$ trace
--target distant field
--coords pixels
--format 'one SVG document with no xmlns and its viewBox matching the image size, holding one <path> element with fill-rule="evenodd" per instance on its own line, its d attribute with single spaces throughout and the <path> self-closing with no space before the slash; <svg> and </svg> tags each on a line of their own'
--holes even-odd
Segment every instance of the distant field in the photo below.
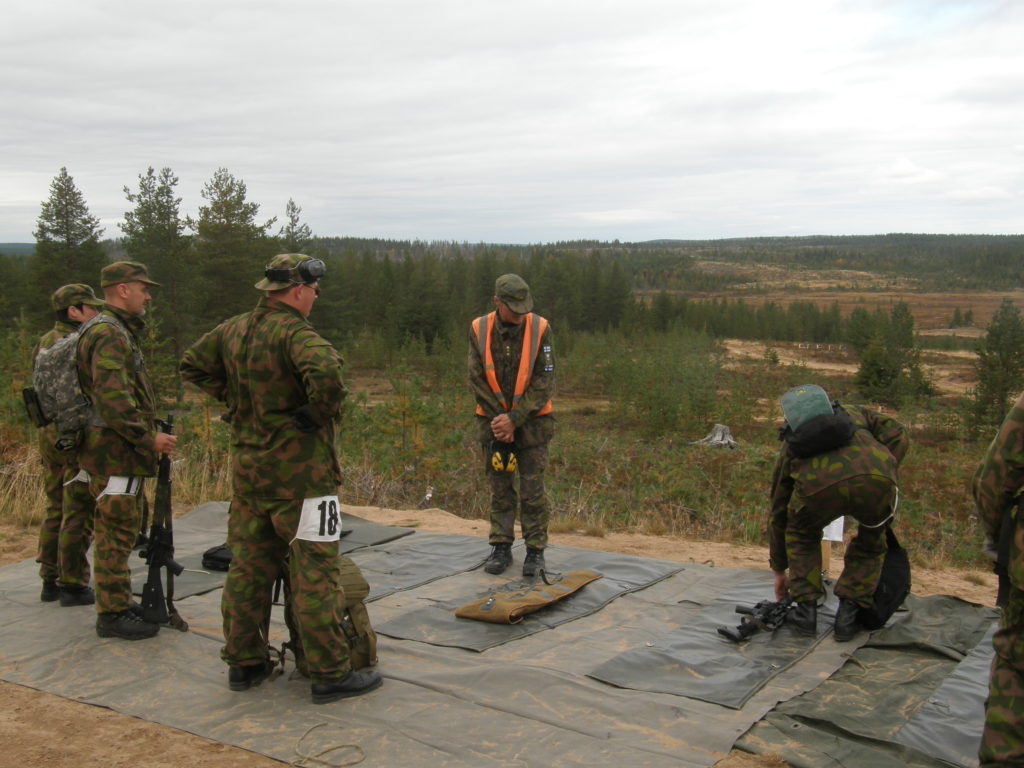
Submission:
<svg viewBox="0 0 1024 768">
<path fill-rule="evenodd" d="M 983 329 L 1003 299 L 1009 298 L 1024 310 L 1024 288 L 1011 291 L 958 291 L 937 293 L 918 291 L 914 281 L 881 276 L 870 272 L 837 269 L 821 270 L 788 269 L 773 265 L 740 265 L 724 262 L 702 261 L 697 264 L 699 271 L 725 273 L 741 278 L 742 282 L 735 288 L 713 292 L 699 292 L 675 291 L 696 300 L 718 298 L 742 299 L 747 303 L 755 306 L 768 302 L 784 304 L 797 300 L 811 302 L 825 308 L 837 301 L 842 316 L 846 316 L 857 307 L 886 310 L 899 301 L 907 302 L 914 317 L 917 331 L 927 332 L 945 328 L 956 309 L 973 312 L 974 329 Z M 956 329 L 951 335 L 970 336 L 970 329 Z M 976 330 L 973 335 L 981 335 L 981 330 Z"/>
</svg>

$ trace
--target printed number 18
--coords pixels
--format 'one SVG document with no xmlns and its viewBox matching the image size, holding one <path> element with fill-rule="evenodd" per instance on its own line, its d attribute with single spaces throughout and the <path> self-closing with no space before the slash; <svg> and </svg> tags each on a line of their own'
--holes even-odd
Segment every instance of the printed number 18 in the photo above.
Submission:
<svg viewBox="0 0 1024 768">
<path fill-rule="evenodd" d="M 320 513 L 319 535 L 322 536 L 328 535 L 333 537 L 338 531 L 340 521 L 337 503 L 334 499 L 327 500 L 325 499 L 317 506 Z"/>
</svg>

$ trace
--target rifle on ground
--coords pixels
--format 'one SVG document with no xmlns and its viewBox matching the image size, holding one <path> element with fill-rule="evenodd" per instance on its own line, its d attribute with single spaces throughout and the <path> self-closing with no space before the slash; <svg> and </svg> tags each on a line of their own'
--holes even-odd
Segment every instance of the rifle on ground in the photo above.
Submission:
<svg viewBox="0 0 1024 768">
<path fill-rule="evenodd" d="M 752 608 L 745 606 L 736 606 L 735 611 L 743 616 L 739 625 L 734 628 L 728 627 L 719 627 L 716 632 L 732 642 L 739 643 L 745 641 L 753 634 L 759 630 L 773 631 L 784 623 L 793 604 L 792 598 L 787 597 L 779 601 L 764 600 L 759 602 Z"/>
<path fill-rule="evenodd" d="M 182 631 L 187 631 L 188 625 L 181 617 L 173 603 L 173 579 L 185 570 L 174 558 L 171 493 L 171 458 L 165 454 L 160 457 L 152 518 L 152 522 L 145 547 L 140 553 L 149 568 L 142 596 L 142 617 L 151 623 L 166 624 Z M 157 421 L 162 432 L 171 434 L 173 427 L 173 415 L 168 415 L 167 421 Z M 162 569 L 167 570 L 167 588 L 165 593 L 161 576 Z"/>
</svg>

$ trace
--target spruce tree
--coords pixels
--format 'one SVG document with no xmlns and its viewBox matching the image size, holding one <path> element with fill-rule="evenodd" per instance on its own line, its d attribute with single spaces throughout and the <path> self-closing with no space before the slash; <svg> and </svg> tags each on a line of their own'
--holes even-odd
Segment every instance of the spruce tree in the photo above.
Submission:
<svg viewBox="0 0 1024 768">
<path fill-rule="evenodd" d="M 1008 299 L 1004 299 L 994 314 L 985 338 L 979 345 L 976 366 L 978 384 L 973 393 L 973 401 L 971 405 L 972 427 L 986 429 L 1000 426 L 1011 404 L 1012 399 L 1024 388 L 1022 381 L 1024 374 L 1024 321 L 1018 308 Z"/>
</svg>

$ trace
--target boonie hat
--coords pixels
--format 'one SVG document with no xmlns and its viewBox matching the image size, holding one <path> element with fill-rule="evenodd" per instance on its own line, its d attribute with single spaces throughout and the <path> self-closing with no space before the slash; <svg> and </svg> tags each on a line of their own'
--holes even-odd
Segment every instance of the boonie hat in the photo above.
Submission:
<svg viewBox="0 0 1024 768">
<path fill-rule="evenodd" d="M 133 261 L 118 261 L 105 266 L 101 271 L 101 289 L 122 283 L 141 282 L 147 285 L 159 286 L 160 284 L 150 279 L 146 265 Z"/>
<path fill-rule="evenodd" d="M 514 313 L 522 315 L 530 312 L 533 307 L 533 301 L 528 284 L 518 275 L 510 273 L 499 276 L 495 284 L 495 296 Z"/>
<path fill-rule="evenodd" d="M 253 286 L 257 289 L 263 291 L 274 291 L 287 289 L 293 285 L 300 284 L 307 282 L 298 271 L 294 271 L 299 264 L 306 261 L 318 261 L 322 268 L 323 263 L 305 254 L 298 253 L 276 254 L 264 269 L 265 273 L 271 270 L 286 270 L 293 273 L 285 280 L 273 280 L 265 276 Z"/>
<path fill-rule="evenodd" d="M 103 300 L 96 297 L 92 288 L 85 284 L 69 284 L 59 288 L 52 294 L 51 299 L 53 309 L 59 311 L 73 306 L 86 305 L 97 307 L 105 306 Z"/>
<path fill-rule="evenodd" d="M 781 399 L 781 405 L 785 419 L 791 429 L 796 430 L 803 424 L 815 417 L 834 413 L 830 400 L 824 389 L 817 385 L 810 384 L 796 386 L 784 394 Z"/>
</svg>

